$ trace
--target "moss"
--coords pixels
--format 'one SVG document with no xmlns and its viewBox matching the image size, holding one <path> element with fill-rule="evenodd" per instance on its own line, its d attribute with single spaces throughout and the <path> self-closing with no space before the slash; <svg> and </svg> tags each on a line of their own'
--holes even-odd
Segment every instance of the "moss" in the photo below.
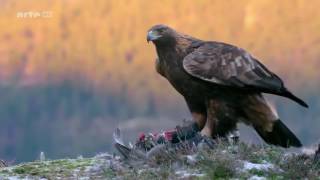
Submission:
<svg viewBox="0 0 320 180">
<path fill-rule="evenodd" d="M 160 167 L 159 165 L 159 169 L 157 173 L 159 175 L 157 176 L 161 178 L 159 179 L 169 179 L 170 175 L 174 173 L 173 171 L 172 173 L 172 167 L 171 169 L 169 164 L 169 166 L 165 165 L 161 165 Z"/>
<path fill-rule="evenodd" d="M 239 155 L 240 159 L 246 160 L 253 163 L 263 163 L 267 162 L 275 164 L 278 164 L 280 160 L 281 162 L 281 157 L 283 156 L 284 152 L 282 148 L 279 148 L 274 146 L 264 145 L 266 146 L 256 145 L 248 145 L 244 143 L 240 143 L 239 146 Z"/>
<path fill-rule="evenodd" d="M 230 178 L 235 176 L 236 174 L 236 169 L 239 165 L 240 164 L 236 161 L 236 154 L 223 150 L 224 149 L 225 149 L 224 145 L 219 146 L 216 150 L 210 151 L 206 151 L 201 154 L 201 159 L 198 164 L 197 164 L 210 179 L 225 178 Z"/>
<path fill-rule="evenodd" d="M 143 180 L 155 179 L 159 179 L 161 177 L 159 177 L 157 172 L 156 172 L 152 169 L 150 169 L 139 171 L 136 169 L 130 169 L 130 170 L 126 172 L 123 174 L 121 174 L 122 178 L 126 180 L 136 179 Z"/>
<path fill-rule="evenodd" d="M 30 173 L 34 174 L 38 174 L 37 170 L 36 172 L 36 167 L 32 165 L 22 165 L 18 167 L 14 169 L 13 168 L 13 172 L 19 174 L 28 174 L 26 173 L 30 174 L 28 173 L 32 174 Z"/>
<path fill-rule="evenodd" d="M 145 180 L 156 179 L 160 177 L 153 171 L 144 171 L 138 175 L 137 179 Z"/>
<path fill-rule="evenodd" d="M 116 177 L 116 173 L 110 168 L 105 168 L 107 169 L 103 169 L 103 175 L 106 179 L 110 179 Z"/>
<path fill-rule="evenodd" d="M 262 177 L 265 177 L 266 176 L 266 172 L 262 170 L 256 169 L 252 169 L 248 171 L 250 172 L 248 173 Z"/>
<path fill-rule="evenodd" d="M 8 173 L 10 172 L 6 169 L 2 170 L 1 169 L 0 173 Z"/>
<path fill-rule="evenodd" d="M 86 167 L 92 165 L 93 161 L 94 160 L 87 158 L 89 159 L 74 160 L 66 159 L 50 161 L 40 162 L 33 162 L 19 165 L 11 168 L 11 173 L 8 169 L 0 171 L 0 174 L 9 175 L 19 175 L 23 177 L 24 176 L 29 175 L 37 177 L 45 177 L 50 179 L 51 178 L 57 176 L 65 177 L 69 177 L 73 175 L 76 169 L 80 173 L 84 172 Z"/>
<path fill-rule="evenodd" d="M 214 178 L 228 178 L 233 177 L 234 173 L 235 175 L 234 169 L 231 168 L 227 166 L 220 164 L 222 165 L 217 165 L 214 170 L 212 176 Z"/>
<path fill-rule="evenodd" d="M 27 172 L 24 168 L 23 168 L 17 167 L 19 168 L 13 169 L 13 172 L 19 174 L 23 174 Z"/>
<path fill-rule="evenodd" d="M 72 160 L 73 159 L 64 159 L 51 161 L 26 163 L 0 170 L 0 177 L 17 176 L 23 177 L 28 176 L 35 177 L 35 179 L 43 177 L 49 179 L 53 179 L 57 177 L 64 179 L 71 179 L 77 177 L 81 177 L 85 176 L 94 179 L 111 179 L 120 177 L 122 179 L 173 179 L 177 178 L 176 170 L 182 170 L 191 173 L 199 173 L 205 175 L 201 177 L 193 177 L 190 179 L 228 179 L 232 178 L 247 179 L 253 176 L 265 177 L 268 179 L 299 179 L 303 178 L 314 179 L 319 179 L 320 175 L 320 162 L 317 163 L 313 161 L 313 157 L 299 154 L 285 154 L 284 150 L 280 148 L 269 146 L 252 146 L 244 144 L 235 145 L 231 145 L 224 143 L 220 143 L 213 149 L 199 149 L 190 153 L 194 155 L 195 162 L 189 164 L 185 155 L 189 152 L 185 150 L 183 155 L 179 150 L 178 152 L 170 151 L 161 153 L 161 157 L 156 159 L 152 163 L 130 166 L 125 162 L 114 159 L 112 159 L 116 164 L 115 169 L 113 166 L 109 167 L 104 159 L 97 158 L 88 158 Z M 263 170 L 253 169 L 242 172 L 243 161 L 249 161 L 255 163 L 271 163 L 276 167 L 273 169 Z M 96 170 L 90 171 L 92 165 L 99 168 Z"/>
<path fill-rule="evenodd" d="M 308 179 L 319 179 L 320 175 L 320 167 L 319 162 L 314 162 L 313 159 L 306 155 L 300 155 L 294 155 L 284 158 L 284 160 L 279 163 L 280 167 L 284 170 L 283 174 L 285 178 L 290 179 L 298 179 L 302 177 L 304 177 Z"/>
</svg>

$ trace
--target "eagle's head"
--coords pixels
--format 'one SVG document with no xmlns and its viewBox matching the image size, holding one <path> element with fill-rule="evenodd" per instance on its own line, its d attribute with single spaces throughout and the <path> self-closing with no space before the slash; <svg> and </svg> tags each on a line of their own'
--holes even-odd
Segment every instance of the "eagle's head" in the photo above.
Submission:
<svg viewBox="0 0 320 180">
<path fill-rule="evenodd" d="M 175 30 L 165 25 L 159 24 L 160 25 L 156 25 L 150 28 L 147 33 L 147 40 L 148 42 L 151 41 L 155 44 L 167 44 L 175 41 L 176 35 L 177 34 Z"/>
</svg>

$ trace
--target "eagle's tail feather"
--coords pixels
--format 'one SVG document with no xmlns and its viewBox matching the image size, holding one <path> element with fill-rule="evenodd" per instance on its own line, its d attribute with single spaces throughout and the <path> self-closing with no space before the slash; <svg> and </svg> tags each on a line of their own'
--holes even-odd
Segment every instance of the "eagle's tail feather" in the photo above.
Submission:
<svg viewBox="0 0 320 180">
<path fill-rule="evenodd" d="M 304 101 L 293 94 L 289 91 L 290 90 L 285 89 L 283 94 L 281 95 L 288 98 L 296 102 L 302 106 L 307 108 L 309 107 Z"/>
<path fill-rule="evenodd" d="M 300 141 L 281 121 L 282 120 L 277 120 L 274 122 L 273 129 L 271 132 L 267 132 L 261 129 L 262 128 L 255 127 L 255 129 L 257 132 L 262 138 L 266 142 L 269 144 L 278 145 L 284 147 L 292 147 L 290 146 L 297 147 L 301 147 L 302 145 Z"/>
</svg>

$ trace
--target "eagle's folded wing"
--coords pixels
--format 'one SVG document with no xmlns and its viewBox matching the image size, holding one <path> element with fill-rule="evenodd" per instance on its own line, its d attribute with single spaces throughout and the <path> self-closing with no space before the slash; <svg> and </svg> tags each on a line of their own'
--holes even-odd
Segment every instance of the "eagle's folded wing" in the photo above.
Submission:
<svg viewBox="0 0 320 180">
<path fill-rule="evenodd" d="M 231 86 L 241 88 L 255 88 L 263 91 L 276 93 L 281 91 L 284 88 L 282 80 L 250 55 L 250 54 L 243 50 L 234 46 L 222 43 L 212 42 L 208 42 L 197 49 L 193 52 L 186 56 L 183 61 L 183 66 L 187 73 L 193 76 L 206 81 L 222 85 Z"/>
</svg>

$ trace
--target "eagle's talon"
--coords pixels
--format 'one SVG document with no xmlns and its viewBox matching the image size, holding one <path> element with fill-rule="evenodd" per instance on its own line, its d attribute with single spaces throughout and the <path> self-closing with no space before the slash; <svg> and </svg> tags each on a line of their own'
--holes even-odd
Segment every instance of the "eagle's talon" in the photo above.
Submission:
<svg viewBox="0 0 320 180">
<path fill-rule="evenodd" d="M 199 130 L 195 122 L 189 122 L 185 123 L 181 126 L 177 126 L 175 129 L 171 130 L 164 131 L 160 133 L 150 133 L 146 134 L 141 132 L 136 143 L 136 146 L 145 151 L 149 151 L 150 150 L 154 147 L 159 144 L 171 143 L 174 144 L 188 140 L 189 140 L 193 138 L 198 134 Z"/>
</svg>

